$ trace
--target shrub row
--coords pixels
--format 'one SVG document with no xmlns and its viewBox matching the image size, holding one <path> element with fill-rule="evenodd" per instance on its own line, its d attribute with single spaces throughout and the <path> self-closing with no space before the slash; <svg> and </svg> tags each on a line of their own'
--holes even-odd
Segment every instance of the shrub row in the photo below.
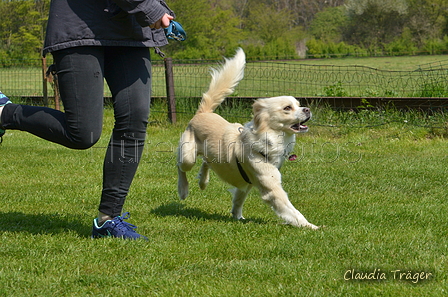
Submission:
<svg viewBox="0 0 448 297">
<path fill-rule="evenodd" d="M 307 58 L 328 58 L 350 56 L 362 57 L 365 56 L 390 56 L 413 55 L 425 55 L 448 54 L 448 37 L 446 34 L 443 39 L 428 39 L 420 47 L 416 46 L 406 34 L 403 34 L 400 38 L 390 43 L 381 45 L 381 47 L 365 48 L 355 45 L 350 45 L 344 42 L 334 43 L 336 42 L 326 42 L 321 40 L 313 39 L 308 40 L 306 44 L 307 48 Z"/>
</svg>

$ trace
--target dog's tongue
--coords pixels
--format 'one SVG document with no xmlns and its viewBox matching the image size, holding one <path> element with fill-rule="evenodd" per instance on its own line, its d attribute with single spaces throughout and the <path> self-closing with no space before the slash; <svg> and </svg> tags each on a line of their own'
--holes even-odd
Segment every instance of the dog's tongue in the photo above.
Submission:
<svg viewBox="0 0 448 297">
<path fill-rule="evenodd" d="M 295 161 L 297 159 L 297 155 L 293 154 L 294 155 L 290 155 L 288 158 L 289 161 Z"/>
<path fill-rule="evenodd" d="M 291 128 L 297 131 L 306 130 L 308 128 L 307 125 L 297 124 L 293 124 L 295 125 L 291 126 Z"/>
</svg>

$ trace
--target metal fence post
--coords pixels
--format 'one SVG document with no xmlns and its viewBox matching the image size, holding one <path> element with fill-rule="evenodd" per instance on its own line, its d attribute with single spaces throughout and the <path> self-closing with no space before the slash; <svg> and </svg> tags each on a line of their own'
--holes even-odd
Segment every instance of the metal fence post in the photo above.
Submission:
<svg viewBox="0 0 448 297">
<path fill-rule="evenodd" d="M 174 80 L 172 61 L 172 58 L 166 58 L 164 59 L 165 65 L 165 71 L 166 87 L 168 111 L 168 117 L 171 122 L 172 123 L 176 123 L 176 106 L 175 101 Z"/>
</svg>

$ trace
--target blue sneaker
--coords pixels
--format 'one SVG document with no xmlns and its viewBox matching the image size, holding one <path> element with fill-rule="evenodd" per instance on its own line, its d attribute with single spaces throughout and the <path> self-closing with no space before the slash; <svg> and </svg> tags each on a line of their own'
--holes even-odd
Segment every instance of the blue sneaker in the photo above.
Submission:
<svg viewBox="0 0 448 297">
<path fill-rule="evenodd" d="M 12 103 L 6 95 L 4 95 L 0 90 L 0 106 L 3 106 L 7 104 Z"/>
<path fill-rule="evenodd" d="M 98 220 L 96 217 L 93 222 L 92 237 L 93 238 L 113 237 L 125 239 L 141 239 L 148 240 L 148 238 L 142 235 L 138 234 L 135 230 L 137 228 L 136 226 L 124 221 L 130 217 L 129 212 L 125 212 L 123 216 L 117 216 L 111 220 L 107 220 L 102 226 L 98 226 Z"/>
<path fill-rule="evenodd" d="M 0 107 L 2 107 L 6 105 L 7 104 L 12 103 L 7 96 L 0 92 Z M 1 121 L 0 123 L 0 143 L 2 142 L 2 138 L 5 133 L 5 131 L 1 126 Z"/>
</svg>

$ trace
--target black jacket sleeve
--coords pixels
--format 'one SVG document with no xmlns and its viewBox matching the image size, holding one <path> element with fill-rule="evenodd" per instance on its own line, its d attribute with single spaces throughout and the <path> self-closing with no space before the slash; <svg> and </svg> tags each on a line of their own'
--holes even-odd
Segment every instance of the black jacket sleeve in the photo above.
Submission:
<svg viewBox="0 0 448 297">
<path fill-rule="evenodd" d="M 163 0 L 111 0 L 115 4 L 121 9 L 130 14 L 134 15 L 138 23 L 143 27 L 145 27 L 155 23 L 166 13 L 174 16 L 173 12 L 167 5 Z M 114 9 L 113 4 L 109 9 Z"/>
</svg>

